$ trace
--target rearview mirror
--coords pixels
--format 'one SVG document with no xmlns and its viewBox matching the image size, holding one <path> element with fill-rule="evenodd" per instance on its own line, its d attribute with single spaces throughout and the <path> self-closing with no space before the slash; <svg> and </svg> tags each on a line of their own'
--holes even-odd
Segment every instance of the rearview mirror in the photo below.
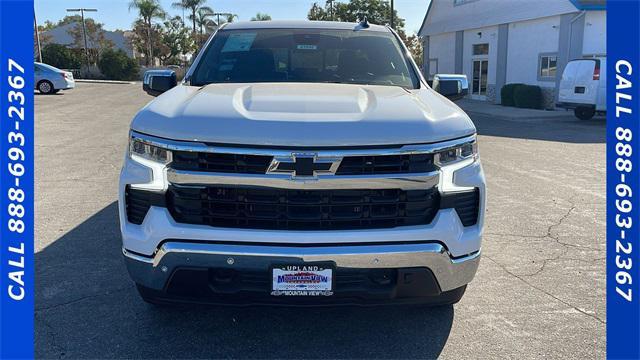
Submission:
<svg viewBox="0 0 640 360">
<path fill-rule="evenodd" d="M 466 75 L 456 74 L 436 74 L 433 78 L 432 88 L 439 93 L 453 101 L 459 100 L 468 94 L 468 81 Z"/>
<path fill-rule="evenodd" d="M 157 96 L 169 90 L 177 85 L 177 80 L 175 71 L 169 70 L 149 70 L 144 73 L 143 84 L 143 90 L 149 94 L 153 96 Z"/>
</svg>

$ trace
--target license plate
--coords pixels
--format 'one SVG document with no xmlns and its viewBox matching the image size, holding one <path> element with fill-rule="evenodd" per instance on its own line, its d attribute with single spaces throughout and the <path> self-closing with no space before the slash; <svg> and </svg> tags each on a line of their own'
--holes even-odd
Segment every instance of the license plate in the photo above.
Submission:
<svg viewBox="0 0 640 360">
<path fill-rule="evenodd" d="M 278 265 L 272 267 L 272 288 L 271 295 L 276 296 L 329 296 L 333 294 L 333 271 L 332 267 L 312 264 L 304 264 L 302 265 Z"/>
</svg>

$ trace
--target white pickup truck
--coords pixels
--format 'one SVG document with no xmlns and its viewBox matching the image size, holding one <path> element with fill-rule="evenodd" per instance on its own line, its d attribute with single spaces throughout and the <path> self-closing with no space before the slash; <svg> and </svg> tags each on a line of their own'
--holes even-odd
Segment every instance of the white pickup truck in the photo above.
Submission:
<svg viewBox="0 0 640 360">
<path fill-rule="evenodd" d="M 321 22 L 240 22 L 223 25 L 208 41 L 179 85 L 172 71 L 152 71 L 145 75 L 144 90 L 157 97 L 137 113 L 131 124 L 129 144 L 120 178 L 119 213 L 125 261 L 143 299 L 156 305 L 172 302 L 308 304 L 365 304 L 400 303 L 451 304 L 459 301 L 476 272 L 480 258 L 485 206 L 485 179 L 477 151 L 476 130 L 470 118 L 447 98 L 464 96 L 467 86 L 465 77 L 438 76 L 430 88 L 396 33 L 387 27 L 363 22 L 357 23 Z"/>
</svg>

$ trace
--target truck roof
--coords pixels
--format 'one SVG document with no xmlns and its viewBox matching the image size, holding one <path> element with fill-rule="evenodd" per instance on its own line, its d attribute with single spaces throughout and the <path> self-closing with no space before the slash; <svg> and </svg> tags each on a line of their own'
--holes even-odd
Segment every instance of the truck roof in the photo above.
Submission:
<svg viewBox="0 0 640 360">
<path fill-rule="evenodd" d="M 372 24 L 367 28 L 361 28 L 358 23 L 339 22 L 329 21 L 289 20 L 280 20 L 276 21 L 243 21 L 228 23 L 222 28 L 226 30 L 253 29 L 322 29 L 345 30 L 352 30 L 356 29 L 364 31 L 371 31 L 386 32 L 390 30 L 385 26 Z"/>
</svg>

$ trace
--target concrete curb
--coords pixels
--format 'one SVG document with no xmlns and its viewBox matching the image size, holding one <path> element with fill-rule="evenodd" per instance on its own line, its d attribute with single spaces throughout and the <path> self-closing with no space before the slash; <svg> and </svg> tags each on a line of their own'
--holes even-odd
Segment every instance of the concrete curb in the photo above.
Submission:
<svg viewBox="0 0 640 360">
<path fill-rule="evenodd" d="M 103 80 L 85 79 L 75 79 L 74 78 L 75 82 L 86 83 L 92 83 L 113 84 L 136 84 L 136 82 L 130 81 L 107 80 Z"/>
</svg>

